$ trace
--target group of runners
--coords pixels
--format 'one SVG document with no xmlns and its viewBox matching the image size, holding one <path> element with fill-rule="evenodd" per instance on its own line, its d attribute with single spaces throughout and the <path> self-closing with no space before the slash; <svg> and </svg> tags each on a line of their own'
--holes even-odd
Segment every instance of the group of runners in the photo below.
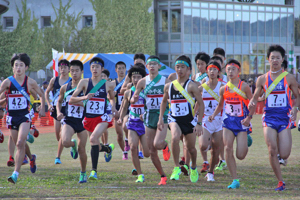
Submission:
<svg viewBox="0 0 300 200">
<path fill-rule="evenodd" d="M 167 176 L 157 152 L 162 149 L 164 161 L 168 161 L 172 153 L 174 165 L 170 180 L 179 180 L 181 174 L 188 175 L 193 183 L 198 182 L 197 155 L 196 141 L 198 136 L 199 147 L 203 162 L 200 172 L 206 174 L 207 181 L 215 181 L 214 170 L 221 170 L 227 166 L 233 180 L 228 189 L 235 189 L 240 187 L 233 147 L 233 143 L 236 139 L 236 158 L 242 160 L 246 157 L 249 147 L 253 143 L 250 135 L 252 131 L 251 120 L 256 108 L 258 98 L 265 93 L 265 106 L 262 121 L 265 140 L 268 147 L 270 164 L 278 181 L 276 192 L 285 189 L 277 154 L 282 159 L 288 159 L 292 147 L 291 127 L 296 118 L 300 102 L 298 90 L 298 84 L 294 76 L 284 71 L 281 65 L 284 60 L 285 51 L 280 45 L 271 45 L 267 52 L 267 57 L 270 64 L 270 71 L 257 79 L 256 88 L 253 96 L 249 86 L 238 77 L 241 71 L 241 65 L 237 60 L 231 59 L 226 62 L 225 51 L 221 48 L 216 48 L 213 53 L 213 58 L 203 52 L 198 53 L 195 60 L 199 73 L 192 75 L 192 62 L 188 56 L 182 55 L 177 58 L 174 66 L 176 73 L 170 74 L 168 78 L 160 75 L 161 63 L 159 57 L 151 56 L 146 60 L 144 54 L 134 54 L 134 65 L 130 67 L 126 75 L 126 64 L 120 60 L 115 66 L 118 77 L 113 80 L 109 80 L 109 71 L 105 69 L 105 63 L 101 58 L 95 57 L 89 61 L 92 78 L 82 79 L 84 65 L 78 60 L 62 60 L 58 63 L 61 76 L 52 78 L 45 93 L 38 87 L 36 81 L 26 76 L 25 71 L 30 67 L 30 57 L 26 54 L 14 54 L 11 60 L 14 75 L 4 80 L 0 89 L 1 98 L 0 103 L 3 108 L 6 104 L 7 116 L 6 120 L 10 133 L 11 143 L 9 149 L 18 148 L 14 159 L 10 149 L 10 166 L 15 166 L 14 172 L 7 180 L 12 183 L 17 182 L 21 166 L 26 154 L 30 160 L 30 169 L 33 174 L 36 170 L 36 155 L 31 153 L 29 147 L 26 142 L 29 138 L 31 115 L 29 95 L 39 96 L 41 103 L 38 115 L 45 116 L 45 101 L 53 118 L 58 147 L 55 164 L 62 164 L 60 157 L 64 147 L 71 148 L 71 155 L 73 159 L 80 158 L 81 169 L 79 179 L 79 183 L 97 179 L 97 172 L 99 152 L 104 152 L 105 161 L 110 162 L 115 145 L 107 143 L 107 129 L 114 125 L 117 135 L 117 141 L 123 153 L 123 160 L 128 160 L 128 151 L 131 150 L 131 157 L 134 168 L 131 173 L 138 176 L 136 182 L 145 182 L 145 177 L 140 166 L 140 158 L 149 157 L 161 177 L 158 185 L 167 185 Z M 87 161 L 86 146 L 88 138 L 91 146 L 91 153 L 92 169 L 88 177 L 86 170 Z M 166 137 L 169 128 L 171 135 L 170 149 Z M 180 161 L 180 143 L 181 139 L 183 143 L 183 156 Z M 296 100 L 293 108 L 291 100 L 291 92 Z M 53 91 L 53 98 L 51 103 L 49 97 L 49 91 Z M 211 158 L 208 163 L 207 156 L 207 151 L 211 151 Z M 77 139 L 72 139 L 73 134 L 77 134 Z M 125 140 L 123 136 L 123 130 L 125 134 Z"/>
</svg>

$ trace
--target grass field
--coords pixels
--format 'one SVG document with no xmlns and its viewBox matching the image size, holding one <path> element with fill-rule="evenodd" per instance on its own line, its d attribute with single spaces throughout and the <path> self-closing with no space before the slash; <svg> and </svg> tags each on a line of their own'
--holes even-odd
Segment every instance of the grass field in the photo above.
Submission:
<svg viewBox="0 0 300 200">
<path fill-rule="evenodd" d="M 7 145 L 8 137 L 5 137 L 5 142 L 0 145 L 0 198 L 62 198 L 66 199 L 77 198 L 100 199 L 300 199 L 300 133 L 295 128 L 292 132 L 293 140 L 292 152 L 288 160 L 288 166 L 282 167 L 282 171 L 287 190 L 279 193 L 273 190 L 277 185 L 277 181 L 269 163 L 267 148 L 263 136 L 260 115 L 256 115 L 253 119 L 253 144 L 249 149 L 247 157 L 242 161 L 237 161 L 238 178 L 240 178 L 241 188 L 237 190 L 228 190 L 227 187 L 232 181 L 228 170 L 224 170 L 220 172 L 215 172 L 215 182 L 206 182 L 205 174 L 201 174 L 198 183 L 191 183 L 188 177 L 182 175 L 179 181 L 168 181 L 167 186 L 157 186 L 160 177 L 149 158 L 141 160 L 141 164 L 146 182 L 139 184 L 135 183 L 136 177 L 131 175 L 131 171 L 133 167 L 131 160 L 131 154 L 128 161 L 123 161 L 121 151 L 116 141 L 116 135 L 114 129 L 109 129 L 109 142 L 113 142 L 116 146 L 111 162 L 107 163 L 104 160 L 103 153 L 100 153 L 98 169 L 98 180 L 80 184 L 78 182 L 80 167 L 79 160 L 73 160 L 70 155 L 69 149 L 64 149 L 61 159 L 62 165 L 54 165 L 54 160 L 56 156 L 57 144 L 54 134 L 42 134 L 30 145 L 32 153 L 37 154 L 37 170 L 35 174 L 32 174 L 29 169 L 29 165 L 22 166 L 18 182 L 14 185 L 7 182 L 7 178 L 13 172 L 13 168 L 7 167 L 6 163 L 8 159 Z M 169 178 L 174 165 L 172 157 L 168 162 L 162 161 L 162 152 L 159 153 L 165 171 Z M 91 169 L 90 148 L 90 144 L 87 142 L 87 151 L 88 157 L 87 174 L 89 174 Z M 198 171 L 200 171 L 202 159 L 198 150 Z M 171 136 L 168 134 L 167 139 L 170 141 Z M 197 149 L 199 149 L 197 141 Z"/>
</svg>

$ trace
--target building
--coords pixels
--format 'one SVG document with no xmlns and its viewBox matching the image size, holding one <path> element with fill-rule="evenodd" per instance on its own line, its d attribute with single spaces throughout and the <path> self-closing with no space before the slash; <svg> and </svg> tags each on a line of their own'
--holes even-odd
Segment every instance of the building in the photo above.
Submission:
<svg viewBox="0 0 300 200">
<path fill-rule="evenodd" d="M 242 74 L 260 74 L 264 73 L 269 69 L 266 57 L 266 51 L 270 44 L 279 44 L 284 47 L 287 51 L 294 50 L 294 5 L 293 1 L 277 0 L 256 0 L 252 3 L 245 0 L 215 0 L 217 1 L 193 0 L 185 1 L 156 0 L 154 6 L 156 20 L 155 29 L 157 41 L 156 44 L 157 53 L 163 62 L 170 66 L 174 66 L 174 62 L 176 57 L 181 54 L 188 54 L 193 61 L 198 51 L 204 51 L 211 55 L 216 47 L 222 47 L 226 52 L 227 59 L 232 58 L 239 60 L 242 65 Z"/>
<path fill-rule="evenodd" d="M 155 16 L 155 22 L 154 26 L 156 39 L 156 53 L 167 66 L 174 67 L 174 62 L 177 56 L 181 54 L 188 54 L 193 61 L 196 54 L 200 51 L 204 51 L 211 55 L 214 48 L 221 47 L 225 49 L 227 59 L 234 58 L 242 62 L 242 74 L 260 74 L 264 73 L 269 69 L 266 57 L 266 49 L 272 44 L 280 44 L 286 49 L 287 53 L 293 49 L 297 59 L 297 68 L 300 68 L 300 38 L 295 38 L 294 24 L 300 17 L 300 1 L 288 0 L 177 0 L 153 0 L 153 8 Z M 53 1 L 27 0 L 27 6 L 38 20 L 40 28 L 51 26 L 50 21 L 55 19 L 55 12 L 48 7 L 53 3 L 54 7 L 59 7 L 59 1 Z M 90 26 L 95 27 L 95 12 L 92 5 L 89 1 L 72 0 L 72 4 L 68 12 L 77 13 L 82 12 L 82 19 L 78 24 L 79 28 Z M 18 14 L 16 10 L 16 5 L 22 5 L 20 0 L 15 0 L 17 3 L 11 3 L 7 12 L 1 16 L 2 23 L 4 32 L 12 30 L 16 27 L 18 19 Z M 63 4 L 67 4 L 68 0 L 62 0 Z"/>
</svg>

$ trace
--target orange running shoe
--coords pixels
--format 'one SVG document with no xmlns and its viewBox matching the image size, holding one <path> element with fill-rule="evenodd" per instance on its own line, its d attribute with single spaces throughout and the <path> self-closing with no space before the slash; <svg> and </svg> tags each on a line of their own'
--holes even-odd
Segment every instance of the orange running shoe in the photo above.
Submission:
<svg viewBox="0 0 300 200">
<path fill-rule="evenodd" d="M 157 184 L 160 185 L 166 185 L 167 183 L 167 177 L 161 177 L 161 181 Z"/>
<path fill-rule="evenodd" d="M 167 145 L 165 148 L 166 149 L 161 150 L 163 151 L 163 158 L 166 162 L 167 161 L 169 160 L 171 155 L 168 145 L 168 142 Z"/>
<path fill-rule="evenodd" d="M 201 173 L 207 172 L 209 168 L 209 164 L 205 163 L 203 163 L 201 171 Z"/>
</svg>

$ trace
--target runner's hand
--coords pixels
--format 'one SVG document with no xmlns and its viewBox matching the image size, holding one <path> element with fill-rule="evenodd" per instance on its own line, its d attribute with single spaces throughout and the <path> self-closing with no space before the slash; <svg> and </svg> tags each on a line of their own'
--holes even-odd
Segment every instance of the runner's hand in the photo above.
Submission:
<svg viewBox="0 0 300 200">
<path fill-rule="evenodd" d="M 132 83 L 128 83 L 127 85 L 127 89 L 130 89 L 132 87 Z"/>
<path fill-rule="evenodd" d="M 241 124 L 247 127 L 251 126 L 250 125 L 250 122 L 251 118 L 249 117 L 244 118 L 242 121 L 241 119 Z"/>
<path fill-rule="evenodd" d="M 295 107 L 291 110 L 290 115 L 291 113 L 291 121 L 295 121 L 297 118 L 297 113 L 298 111 L 296 107 Z"/>
<path fill-rule="evenodd" d="M 164 123 L 163 120 L 159 119 L 157 126 L 158 130 L 162 131 L 164 127 Z"/>
<path fill-rule="evenodd" d="M 59 112 L 58 114 L 57 112 L 57 119 L 59 122 L 62 118 L 63 119 L 64 116 L 63 113 Z"/>
<path fill-rule="evenodd" d="M 120 118 L 117 122 L 118 125 L 121 126 L 123 122 L 124 121 Z"/>
<path fill-rule="evenodd" d="M 143 115 L 142 113 L 139 117 L 141 121 L 144 121 Z"/>
<path fill-rule="evenodd" d="M 54 109 L 53 105 L 48 105 L 48 109 L 51 113 L 52 111 L 53 113 Z"/>
<path fill-rule="evenodd" d="M 85 97 L 86 101 L 87 100 L 91 99 L 94 95 L 94 93 L 88 93 Z"/>
<path fill-rule="evenodd" d="M 196 136 L 200 136 L 203 135 L 203 130 L 202 125 L 201 127 L 198 123 L 194 128 L 193 131 L 194 129 L 194 133 L 196 133 Z"/>
<path fill-rule="evenodd" d="M 41 117 L 45 117 L 45 110 L 44 109 L 40 109 L 39 111 L 39 115 L 40 119 Z"/>
<path fill-rule="evenodd" d="M 250 100 L 249 104 L 248 105 L 248 109 L 250 110 L 254 108 L 256 104 L 254 101 Z"/>
<path fill-rule="evenodd" d="M 133 104 L 138 101 L 139 97 L 139 95 L 135 95 L 137 94 L 133 95 L 130 101 L 131 104 Z"/>
<path fill-rule="evenodd" d="M 208 121 L 211 122 L 214 120 L 214 116 L 212 115 L 208 117 Z"/>
</svg>

